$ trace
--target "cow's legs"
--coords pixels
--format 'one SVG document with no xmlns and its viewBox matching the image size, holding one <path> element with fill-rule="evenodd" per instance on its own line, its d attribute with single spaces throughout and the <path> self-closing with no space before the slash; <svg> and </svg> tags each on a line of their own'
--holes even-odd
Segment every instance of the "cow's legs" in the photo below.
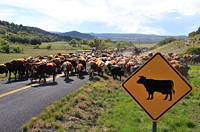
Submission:
<svg viewBox="0 0 200 132">
<path fill-rule="evenodd" d="M 6 72 L 5 76 L 7 77 L 8 73 L 8 70 L 6 70 Z"/>
<path fill-rule="evenodd" d="M 169 101 L 172 101 L 172 93 L 170 93 L 170 97 Z"/>
<path fill-rule="evenodd" d="M 113 79 L 115 80 L 114 73 L 113 75 Z"/>
<path fill-rule="evenodd" d="M 11 78 L 11 71 L 9 71 L 9 82 Z"/>
<path fill-rule="evenodd" d="M 69 80 L 69 69 L 67 72 L 67 77 Z"/>
<path fill-rule="evenodd" d="M 64 72 L 65 76 L 64 74 L 65 78 L 66 80 L 66 75 L 67 77 L 66 72 L 65 70 Z"/>
<path fill-rule="evenodd" d="M 43 75 L 44 83 L 46 83 L 45 75 Z"/>
<path fill-rule="evenodd" d="M 53 75 L 53 82 L 55 82 L 55 72 Z"/>
<path fill-rule="evenodd" d="M 17 71 L 14 71 L 15 79 L 16 81 L 16 77 Z"/>
<path fill-rule="evenodd" d="M 150 98 L 150 94 L 151 95 L 148 91 L 148 96 L 147 100 L 151 99 Z"/>
<path fill-rule="evenodd" d="M 150 97 L 151 101 L 153 98 L 154 92 L 149 95 L 151 95 L 151 99 Z"/>
<path fill-rule="evenodd" d="M 167 99 L 168 95 L 167 93 L 166 96 L 164 99 L 165 101 Z"/>
<path fill-rule="evenodd" d="M 42 76 L 43 75 L 39 75 L 39 83 L 40 83 Z"/>
</svg>

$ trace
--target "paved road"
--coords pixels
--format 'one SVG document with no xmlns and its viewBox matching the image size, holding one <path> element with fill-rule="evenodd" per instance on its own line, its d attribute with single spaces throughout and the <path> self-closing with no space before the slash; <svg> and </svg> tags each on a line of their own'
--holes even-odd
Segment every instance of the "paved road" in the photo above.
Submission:
<svg viewBox="0 0 200 132">
<path fill-rule="evenodd" d="M 61 76 L 56 78 L 56 82 L 54 84 L 51 79 L 45 84 L 35 84 L 31 83 L 30 78 L 29 80 L 21 79 L 22 80 L 18 79 L 16 81 L 12 79 L 10 82 L 6 81 L 0 81 L 0 132 L 17 132 L 21 130 L 22 125 L 29 121 L 31 118 L 36 116 L 42 113 L 46 107 L 50 105 L 54 102 L 61 99 L 67 95 L 75 90 L 76 90 L 82 85 L 89 81 L 88 76 L 89 75 L 85 75 L 81 78 L 77 78 L 75 75 L 71 75 L 69 79 L 65 80 L 64 76 L 62 74 Z"/>
</svg>

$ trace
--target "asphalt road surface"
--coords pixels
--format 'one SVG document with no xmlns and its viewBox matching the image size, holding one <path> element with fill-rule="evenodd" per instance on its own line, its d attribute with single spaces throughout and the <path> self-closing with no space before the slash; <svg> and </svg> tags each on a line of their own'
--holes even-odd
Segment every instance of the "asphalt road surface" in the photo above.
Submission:
<svg viewBox="0 0 200 132">
<path fill-rule="evenodd" d="M 79 89 L 82 85 L 89 81 L 89 77 L 86 73 L 82 78 L 77 78 L 77 76 L 75 75 L 70 75 L 69 79 L 65 79 L 64 75 L 60 74 L 56 75 L 61 77 L 56 77 L 56 82 L 52 82 L 51 75 L 46 84 L 43 83 L 39 84 L 37 82 L 31 83 L 30 79 L 17 79 L 16 82 L 13 78 L 9 83 L 7 80 L 3 81 L 0 81 L 0 132 L 19 132 L 24 124 L 28 122 L 32 117 L 35 117 L 43 112 L 45 108 L 46 107 L 61 99 L 67 95 L 75 90 Z"/>
</svg>

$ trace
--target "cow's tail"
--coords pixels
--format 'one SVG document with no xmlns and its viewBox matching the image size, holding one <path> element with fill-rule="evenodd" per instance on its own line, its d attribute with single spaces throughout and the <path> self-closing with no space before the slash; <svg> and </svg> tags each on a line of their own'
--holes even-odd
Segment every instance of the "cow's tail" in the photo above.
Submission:
<svg viewBox="0 0 200 132">
<path fill-rule="evenodd" d="M 172 89 L 171 89 L 173 94 L 175 94 L 174 85 L 173 81 L 171 81 L 171 83 Z"/>
</svg>

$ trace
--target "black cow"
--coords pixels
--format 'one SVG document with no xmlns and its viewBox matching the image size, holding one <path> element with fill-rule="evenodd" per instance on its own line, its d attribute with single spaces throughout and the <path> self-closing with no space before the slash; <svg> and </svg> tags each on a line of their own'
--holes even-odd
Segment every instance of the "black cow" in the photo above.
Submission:
<svg viewBox="0 0 200 132">
<path fill-rule="evenodd" d="M 192 64 L 196 65 L 194 64 L 198 63 L 196 64 L 200 63 L 200 55 L 193 55 L 191 60 Z"/>
<path fill-rule="evenodd" d="M 120 78 L 120 82 L 121 80 L 121 76 L 124 76 L 124 70 L 122 70 L 120 66 L 116 65 L 114 65 L 111 67 L 111 71 L 113 78 L 113 79 L 117 78 L 117 74 Z"/>
<path fill-rule="evenodd" d="M 154 92 L 161 92 L 162 94 L 166 94 L 166 97 L 163 99 L 166 100 L 168 96 L 168 94 L 170 94 L 170 98 L 169 101 L 173 100 L 172 99 L 172 93 L 175 94 L 175 92 L 173 88 L 174 86 L 174 84 L 172 80 L 161 80 L 145 79 L 147 78 L 143 76 L 138 76 L 141 78 L 136 82 L 139 84 L 143 84 L 145 86 L 147 93 L 148 91 L 148 96 L 147 100 L 151 99 L 152 101 Z"/>
</svg>

